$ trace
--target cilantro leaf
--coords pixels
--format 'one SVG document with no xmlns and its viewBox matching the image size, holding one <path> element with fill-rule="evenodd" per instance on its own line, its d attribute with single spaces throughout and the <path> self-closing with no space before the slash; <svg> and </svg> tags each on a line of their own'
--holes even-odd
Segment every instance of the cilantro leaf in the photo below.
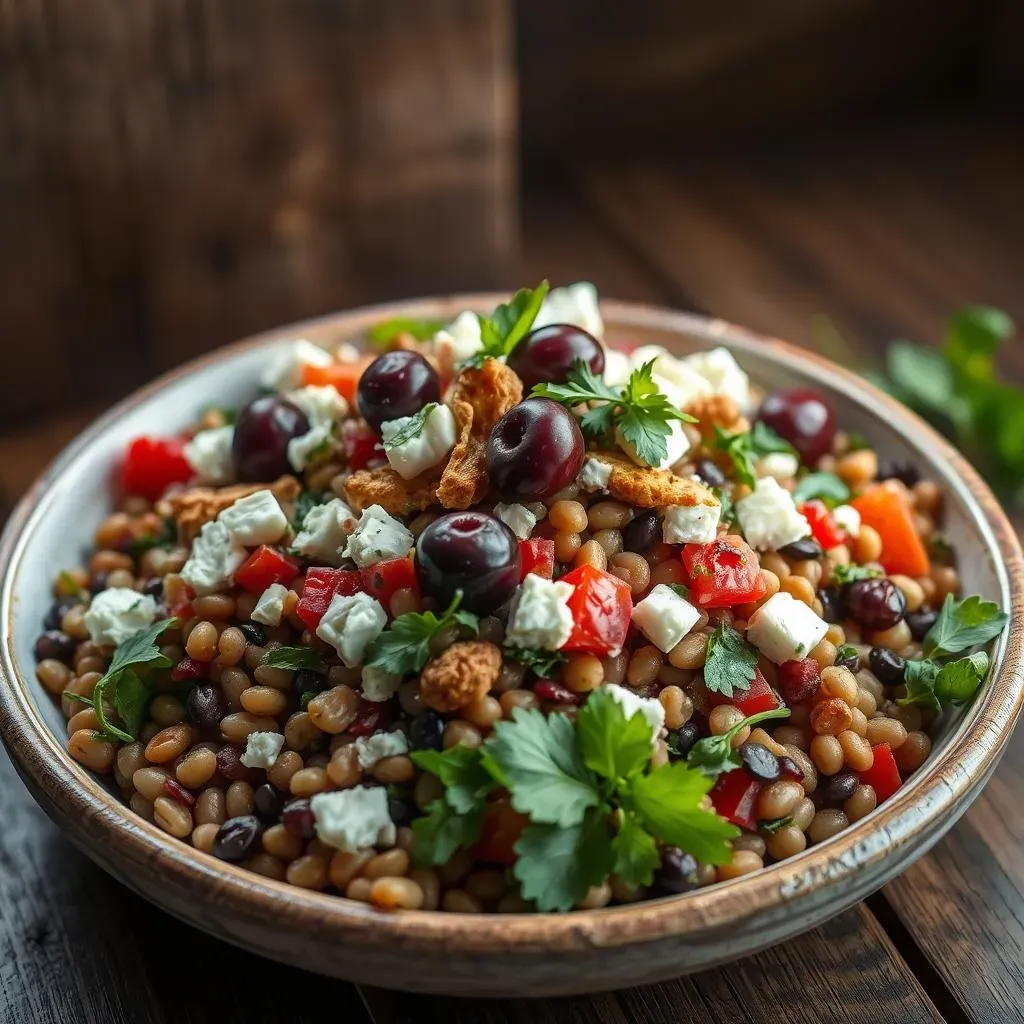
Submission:
<svg viewBox="0 0 1024 1024">
<path fill-rule="evenodd" d="M 489 317 L 478 314 L 482 347 L 467 363 L 479 367 L 489 358 L 500 358 L 508 356 L 520 341 L 530 330 L 549 290 L 549 284 L 545 279 L 534 289 L 520 289 L 508 303 L 500 304 Z"/>
<path fill-rule="evenodd" d="M 959 601 L 951 595 L 947 595 L 937 620 L 926 635 L 923 642 L 923 652 L 926 657 L 940 656 L 961 652 L 971 647 L 987 643 L 1001 633 L 1008 621 L 1008 615 L 1000 611 L 996 602 L 986 601 L 976 594 Z"/>
<path fill-rule="evenodd" d="M 712 778 L 741 766 L 741 760 L 737 751 L 733 749 L 732 742 L 735 736 L 746 727 L 756 725 L 762 721 L 788 717 L 790 713 L 789 708 L 776 708 L 757 713 L 743 719 L 723 734 L 706 737 L 697 741 L 689 751 L 686 761 L 689 767 L 697 769 Z"/>
<path fill-rule="evenodd" d="M 115 687 L 113 697 L 115 710 L 120 718 L 126 732 L 132 736 L 137 736 L 142 724 L 152 696 L 152 690 L 137 673 L 129 668 L 122 670 Z"/>
<path fill-rule="evenodd" d="M 426 816 L 415 819 L 410 826 L 415 837 L 414 856 L 416 863 L 421 866 L 432 866 L 447 863 L 458 849 L 474 845 L 480 838 L 483 821 L 483 812 L 461 813 L 455 810 L 444 799 L 438 799 L 428 804 Z"/>
<path fill-rule="evenodd" d="M 990 663 L 989 655 L 983 651 L 978 651 L 945 665 L 939 671 L 934 681 L 935 697 L 943 707 L 951 705 L 963 705 L 972 698 L 988 674 Z"/>
<path fill-rule="evenodd" d="M 642 770 L 650 761 L 652 750 L 650 724 L 639 709 L 627 719 L 624 709 L 607 691 L 599 689 L 591 694 L 577 717 L 577 728 L 583 761 L 587 768 L 609 780 L 624 779 Z"/>
<path fill-rule="evenodd" d="M 410 757 L 418 767 L 438 777 L 446 788 L 445 800 L 454 811 L 464 814 L 482 810 L 486 796 L 496 787 L 497 783 L 484 765 L 481 749 L 459 744 L 444 751 L 420 750 L 412 752 Z"/>
<path fill-rule="evenodd" d="M 793 493 L 794 502 L 798 505 L 813 499 L 821 499 L 832 506 L 848 501 L 851 495 L 849 487 L 834 473 L 826 471 L 819 471 L 809 473 L 801 478 L 797 483 Z"/>
<path fill-rule="evenodd" d="M 320 653 L 310 647 L 292 646 L 282 646 L 268 651 L 264 660 L 264 664 L 269 667 L 296 671 L 301 670 L 309 670 L 323 674 L 326 670 L 326 665 Z"/>
<path fill-rule="evenodd" d="M 510 645 L 503 648 L 503 652 L 506 657 L 526 666 L 539 678 L 550 678 L 556 671 L 567 663 L 567 656 L 561 652 L 519 647 Z"/>
<path fill-rule="evenodd" d="M 728 432 L 717 426 L 715 428 L 714 446 L 725 452 L 732 463 L 736 479 L 751 487 L 755 487 L 757 480 L 756 463 L 759 458 L 767 454 L 778 453 L 796 454 L 795 449 L 774 431 L 761 421 L 756 421 L 749 432 Z"/>
<path fill-rule="evenodd" d="M 177 619 L 169 618 L 155 623 L 145 630 L 138 633 L 119 644 L 113 654 L 107 676 L 112 676 L 128 668 L 137 666 L 164 667 L 170 666 L 171 662 L 159 649 L 155 641 L 168 629 L 177 624 Z"/>
<path fill-rule="evenodd" d="M 740 830 L 712 811 L 703 809 L 701 803 L 713 784 L 713 780 L 702 772 L 692 769 L 682 762 L 664 765 L 646 775 L 637 776 L 630 780 L 629 793 L 635 812 L 646 829 L 667 844 L 676 846 L 703 862 L 716 865 L 729 862 L 732 854 L 728 841 L 739 836 Z"/>
<path fill-rule="evenodd" d="M 709 691 L 720 693 L 727 698 L 733 696 L 736 690 L 747 691 L 755 675 L 757 651 L 740 633 L 725 623 L 721 623 L 709 637 L 704 673 L 705 685 Z"/>
<path fill-rule="evenodd" d="M 904 681 L 907 691 L 905 696 L 898 699 L 897 703 L 903 706 L 919 706 L 933 709 L 937 712 L 941 711 L 942 707 L 935 693 L 935 683 L 939 670 L 939 665 L 931 659 L 911 660 L 906 663 Z"/>
<path fill-rule="evenodd" d="M 632 815 L 623 815 L 619 830 L 612 840 L 612 850 L 614 857 L 613 872 L 629 886 L 645 886 L 651 884 L 655 872 L 660 864 L 660 856 L 655 840 Z"/>
<path fill-rule="evenodd" d="M 410 335 L 418 341 L 427 341 L 433 338 L 434 334 L 445 325 L 439 321 L 400 316 L 383 321 L 371 327 L 367 333 L 367 339 L 377 347 L 383 348 L 389 345 L 402 335 Z"/>
<path fill-rule="evenodd" d="M 429 416 L 438 406 L 438 402 L 430 402 L 409 418 L 409 422 L 393 432 L 383 436 L 382 444 L 386 452 L 402 446 L 417 438 L 422 434 Z"/>
<path fill-rule="evenodd" d="M 857 565 L 852 564 L 837 564 L 833 566 L 832 573 L 833 582 L 840 585 L 857 581 L 875 578 L 882 576 L 882 572 L 878 568 Z"/>
<path fill-rule="evenodd" d="M 487 744 L 487 753 L 497 766 L 511 793 L 512 804 L 515 809 L 530 816 L 531 821 L 568 828 L 581 822 L 587 809 L 598 805 L 599 795 L 595 779 L 583 763 L 577 742 L 574 723 L 563 714 L 544 715 L 540 710 L 515 710 L 513 720 L 496 723 L 492 737 Z"/>
<path fill-rule="evenodd" d="M 458 624 L 469 629 L 475 633 L 478 629 L 478 618 L 471 613 L 458 610 L 462 595 L 460 590 L 440 618 L 430 611 L 422 613 L 409 612 L 396 618 L 389 629 L 382 632 L 369 646 L 365 663 L 368 667 L 377 667 L 387 672 L 402 675 L 420 671 L 430 658 L 430 641 L 442 630 L 453 624 Z"/>
</svg>

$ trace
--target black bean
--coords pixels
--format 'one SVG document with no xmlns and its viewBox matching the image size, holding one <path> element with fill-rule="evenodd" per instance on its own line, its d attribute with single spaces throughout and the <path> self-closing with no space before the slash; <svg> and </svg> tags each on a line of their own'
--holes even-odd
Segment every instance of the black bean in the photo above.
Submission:
<svg viewBox="0 0 1024 1024">
<path fill-rule="evenodd" d="M 869 653 L 868 664 L 871 671 L 884 686 L 896 686 L 903 684 L 906 665 L 905 659 L 887 647 L 873 647 Z"/>
<path fill-rule="evenodd" d="M 76 648 L 76 642 L 69 636 L 60 630 L 52 629 L 43 633 L 38 637 L 34 647 L 34 653 L 37 660 L 54 659 L 68 665 L 72 664 Z"/>
<path fill-rule="evenodd" d="M 638 553 L 642 553 L 650 549 L 660 538 L 660 524 L 657 514 L 653 511 L 649 510 L 639 514 L 624 527 L 622 531 L 623 550 Z"/>
<path fill-rule="evenodd" d="M 780 774 L 785 777 L 798 781 L 802 781 L 805 774 L 802 768 L 791 758 L 787 756 L 782 756 L 778 758 Z"/>
<path fill-rule="evenodd" d="M 822 619 L 829 623 L 840 623 L 845 616 L 845 605 L 843 588 L 836 586 L 819 589 L 818 596 L 822 604 Z"/>
<path fill-rule="evenodd" d="M 907 613 L 906 618 L 907 625 L 910 629 L 912 637 L 915 641 L 921 642 L 937 620 L 937 613 L 925 604 L 916 611 Z"/>
<path fill-rule="evenodd" d="M 223 777 L 229 781 L 238 781 L 247 780 L 253 775 L 253 771 L 243 764 L 241 758 L 244 748 L 237 744 L 229 744 L 222 747 L 217 751 L 216 758 L 218 770 Z"/>
<path fill-rule="evenodd" d="M 898 479 L 908 487 L 912 487 L 921 480 L 920 470 L 909 462 L 898 460 L 881 460 L 878 465 L 877 480 Z"/>
<path fill-rule="evenodd" d="M 725 473 L 711 460 L 707 459 L 700 459 L 696 464 L 695 469 L 696 475 L 699 476 L 704 483 L 711 487 L 722 487 L 726 481 Z"/>
<path fill-rule="evenodd" d="M 308 840 L 314 837 L 315 831 L 315 819 L 312 812 L 309 799 L 304 798 L 292 799 L 284 806 L 281 817 L 281 821 L 285 829 L 303 839 Z"/>
<path fill-rule="evenodd" d="M 859 783 L 858 775 L 854 772 L 843 770 L 832 776 L 823 778 L 819 784 L 819 791 L 824 802 L 832 804 L 843 803 L 851 796 Z"/>
<path fill-rule="evenodd" d="M 261 625 L 249 622 L 240 625 L 240 629 L 248 642 L 260 647 L 266 646 L 267 641 L 267 636 L 265 628 Z"/>
<path fill-rule="evenodd" d="M 906 611 L 906 603 L 902 592 L 886 577 L 854 581 L 847 585 L 847 597 L 850 617 L 862 627 L 871 630 L 886 630 L 898 624 Z"/>
<path fill-rule="evenodd" d="M 755 778 L 767 782 L 775 781 L 779 778 L 780 770 L 778 757 L 770 750 L 761 744 L 747 741 L 740 746 L 738 752 L 745 768 Z"/>
<path fill-rule="evenodd" d="M 55 630 L 60 629 L 65 613 L 73 607 L 82 603 L 80 599 L 76 597 L 66 597 L 57 600 L 53 603 L 44 618 L 43 623 L 44 628 L 48 630 Z"/>
<path fill-rule="evenodd" d="M 812 537 L 806 537 L 786 545 L 779 549 L 779 553 L 788 558 L 795 560 L 820 559 L 823 554 L 823 549 L 820 543 Z"/>
<path fill-rule="evenodd" d="M 434 711 L 426 710 L 417 715 L 412 721 L 409 727 L 409 736 L 412 749 L 427 749 L 440 750 L 442 746 L 442 741 L 445 723 L 441 716 Z"/>
<path fill-rule="evenodd" d="M 414 817 L 414 808 L 409 800 L 396 797 L 391 797 L 388 802 L 389 814 L 393 823 L 397 827 L 402 827 L 410 825 Z"/>
<path fill-rule="evenodd" d="M 214 841 L 212 852 L 216 857 L 231 862 L 241 862 L 256 852 L 260 844 L 262 831 L 262 826 L 258 818 L 253 815 L 246 815 L 230 819 L 221 826 Z"/>
<path fill-rule="evenodd" d="M 283 798 L 281 794 L 275 787 L 267 782 L 255 789 L 253 801 L 256 815 L 264 822 L 276 822 L 279 818 L 282 810 Z"/>
<path fill-rule="evenodd" d="M 693 856 L 676 847 L 665 847 L 662 852 L 660 867 L 655 871 L 654 882 L 655 889 L 663 894 L 677 894 L 687 892 L 699 887 L 699 864 Z"/>
<path fill-rule="evenodd" d="M 685 758 L 701 736 L 699 725 L 691 720 L 669 735 L 668 744 L 670 757 L 679 758 Z"/>
<path fill-rule="evenodd" d="M 188 695 L 186 703 L 188 718 L 201 729 L 210 730 L 217 728 L 220 722 L 228 713 L 227 701 L 220 689 L 214 686 L 206 684 L 199 684 L 192 688 Z"/>
<path fill-rule="evenodd" d="M 164 581 L 163 577 L 153 577 L 147 581 L 143 589 L 143 593 L 156 599 L 162 602 L 164 595 Z"/>
<path fill-rule="evenodd" d="M 326 677 L 310 669 L 301 669 L 296 671 L 293 677 L 293 686 L 296 694 L 300 697 L 306 693 L 316 694 L 325 688 Z"/>
</svg>

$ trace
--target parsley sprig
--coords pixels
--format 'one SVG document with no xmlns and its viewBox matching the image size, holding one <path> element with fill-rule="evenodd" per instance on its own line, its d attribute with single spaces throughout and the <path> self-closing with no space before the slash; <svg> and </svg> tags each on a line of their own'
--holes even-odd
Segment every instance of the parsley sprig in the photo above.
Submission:
<svg viewBox="0 0 1024 1024">
<path fill-rule="evenodd" d="M 500 304 L 489 317 L 478 313 L 482 348 L 466 361 L 466 365 L 479 367 L 489 358 L 506 358 L 531 329 L 549 290 L 549 283 L 545 279 L 535 289 L 519 289 L 508 303 Z"/>
<path fill-rule="evenodd" d="M 403 317 L 392 318 L 374 325 L 367 333 L 367 338 L 375 347 L 386 349 L 402 335 L 409 335 L 417 341 L 428 341 L 445 325 L 440 321 Z"/>
<path fill-rule="evenodd" d="M 310 647 L 292 646 L 281 646 L 268 651 L 263 662 L 266 666 L 273 668 L 280 668 L 293 671 L 306 670 L 322 673 L 326 672 L 326 666 L 323 658 L 320 653 Z"/>
<path fill-rule="evenodd" d="M 478 617 L 469 612 L 458 610 L 462 595 L 460 590 L 440 617 L 429 611 L 422 613 L 410 612 L 396 618 L 389 629 L 382 632 L 369 647 L 365 664 L 391 673 L 403 675 L 420 671 L 430 658 L 430 643 L 436 635 L 446 628 L 455 624 L 468 628 L 475 634 L 479 627 Z"/>
<path fill-rule="evenodd" d="M 704 671 L 705 686 L 710 691 L 719 693 L 728 698 L 733 697 L 736 691 L 746 691 L 755 677 L 757 658 L 757 651 L 738 631 L 724 623 L 720 623 L 709 638 Z"/>
<path fill-rule="evenodd" d="M 839 585 L 880 577 L 882 573 L 878 568 L 850 563 L 851 564 L 835 564 L 832 569 L 832 581 Z"/>
<path fill-rule="evenodd" d="M 508 645 L 502 649 L 505 656 L 527 667 L 539 678 L 550 678 L 560 668 L 566 664 L 568 660 L 567 656 L 559 651 L 553 651 Z"/>
<path fill-rule="evenodd" d="M 793 446 L 783 439 L 774 431 L 761 421 L 755 421 L 750 431 L 728 432 L 717 426 L 715 428 L 714 446 L 725 452 L 729 457 L 733 465 L 736 479 L 753 488 L 757 482 L 756 464 L 758 459 L 769 454 L 776 453 L 797 454 Z"/>
<path fill-rule="evenodd" d="M 851 491 L 844 481 L 831 471 L 816 471 L 808 473 L 799 479 L 793 493 L 794 502 L 799 505 L 813 499 L 821 499 L 830 508 L 848 501 L 851 496 Z"/>
<path fill-rule="evenodd" d="M 723 734 L 705 737 L 694 744 L 687 756 L 687 764 L 692 768 L 698 769 L 712 778 L 741 766 L 742 762 L 739 753 L 732 746 L 733 739 L 744 729 L 766 720 L 789 717 L 790 709 L 782 707 L 757 713 L 743 719 Z"/>
<path fill-rule="evenodd" d="M 614 428 L 618 428 L 625 442 L 633 446 L 639 459 L 651 466 L 659 466 L 668 454 L 667 437 L 671 434 L 671 421 L 696 422 L 695 418 L 675 408 L 653 380 L 654 359 L 634 369 L 625 385 L 620 388 L 610 386 L 582 360 L 576 360 L 564 384 L 541 383 L 533 388 L 532 395 L 551 399 L 572 409 L 587 403 L 592 405 L 582 415 L 580 424 L 585 436 L 608 439 Z"/>
</svg>

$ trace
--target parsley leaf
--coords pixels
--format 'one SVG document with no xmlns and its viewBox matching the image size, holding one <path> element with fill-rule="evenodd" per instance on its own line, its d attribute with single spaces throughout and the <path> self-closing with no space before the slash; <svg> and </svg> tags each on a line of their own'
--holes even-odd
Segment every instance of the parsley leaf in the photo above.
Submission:
<svg viewBox="0 0 1024 1024">
<path fill-rule="evenodd" d="M 310 490 L 303 490 L 295 500 L 292 521 L 292 527 L 295 533 L 301 532 L 305 520 L 308 514 L 313 508 L 326 503 L 329 499 L 329 495 Z"/>
<path fill-rule="evenodd" d="M 468 360 L 466 364 L 479 367 L 489 358 L 506 358 L 530 330 L 549 290 L 549 284 L 545 279 L 534 289 L 520 289 L 508 303 L 500 304 L 489 317 L 478 314 L 482 345 L 481 349 Z"/>
<path fill-rule="evenodd" d="M 269 667 L 296 671 L 301 670 L 309 670 L 323 674 L 326 670 L 326 665 L 320 653 L 310 647 L 292 646 L 282 646 L 268 651 L 265 657 L 264 664 Z"/>
<path fill-rule="evenodd" d="M 129 553 L 138 560 L 145 552 L 157 547 L 172 547 L 177 544 L 178 538 L 177 524 L 173 518 L 167 517 L 162 522 L 160 531 L 143 534 L 132 539 L 129 545 Z"/>
<path fill-rule="evenodd" d="M 732 739 L 746 727 L 756 725 L 762 721 L 788 717 L 791 712 L 786 708 L 776 708 L 757 713 L 743 719 L 723 734 L 706 737 L 697 741 L 690 750 L 686 763 L 692 768 L 697 769 L 712 778 L 741 766 L 741 760 L 738 752 L 732 748 Z"/>
<path fill-rule="evenodd" d="M 813 499 L 822 499 L 830 508 L 849 500 L 851 492 L 848 486 L 834 473 L 826 471 L 816 471 L 803 476 L 797 483 L 793 493 L 794 502 L 798 505 Z"/>
<path fill-rule="evenodd" d="M 990 657 L 985 651 L 979 651 L 944 665 L 935 678 L 935 695 L 942 706 L 965 704 L 971 699 L 987 675 L 990 667 Z"/>
<path fill-rule="evenodd" d="M 421 866 L 441 865 L 449 861 L 458 849 L 474 845 L 480 838 L 483 821 L 483 812 L 461 813 L 452 808 L 444 799 L 436 799 L 428 805 L 426 815 L 413 821 L 411 827 L 415 837 L 414 855 L 417 864 Z"/>
<path fill-rule="evenodd" d="M 619 830 L 612 840 L 612 850 L 614 857 L 613 872 L 629 886 L 646 886 L 652 882 L 654 873 L 660 865 L 660 855 L 655 840 L 632 815 L 625 814 L 622 818 Z"/>
<path fill-rule="evenodd" d="M 133 669 L 127 668 L 122 670 L 114 689 L 114 707 L 127 733 L 132 736 L 137 736 L 142 725 L 152 692 L 143 679 Z"/>
<path fill-rule="evenodd" d="M 721 693 L 728 698 L 733 696 L 735 691 L 747 691 L 755 675 L 757 651 L 740 633 L 725 623 L 721 623 L 709 637 L 704 673 L 705 685 L 709 691 Z"/>
<path fill-rule="evenodd" d="M 409 418 L 409 422 L 392 433 L 386 433 L 381 440 L 386 452 L 402 446 L 417 438 L 422 434 L 429 416 L 439 405 L 435 402 L 430 402 Z"/>
<path fill-rule="evenodd" d="M 898 699 L 897 703 L 903 706 L 918 706 L 930 708 L 937 712 L 941 711 L 941 705 L 935 694 L 935 682 L 939 669 L 937 662 L 925 659 L 907 661 L 903 680 L 907 690 L 906 696 Z"/>
<path fill-rule="evenodd" d="M 758 830 L 762 833 L 770 835 L 774 835 L 782 829 L 793 824 L 794 822 L 792 817 L 781 817 L 779 818 L 762 820 L 758 822 Z"/>
<path fill-rule="evenodd" d="M 923 652 L 926 657 L 940 656 L 961 652 L 971 647 L 987 643 L 1001 633 L 1008 621 L 1008 615 L 1000 611 L 996 602 L 986 601 L 976 594 L 959 601 L 951 595 L 947 595 L 937 620 L 926 635 L 923 642 Z"/>
<path fill-rule="evenodd" d="M 567 656 L 559 651 L 552 651 L 514 646 L 510 645 L 503 648 L 503 652 L 506 657 L 526 666 L 539 678 L 551 678 L 557 670 L 567 663 Z"/>
<path fill-rule="evenodd" d="M 385 348 L 402 335 L 411 335 L 416 341 L 427 341 L 433 338 L 434 334 L 445 325 L 440 321 L 429 320 L 407 317 L 395 317 L 379 323 L 370 328 L 367 334 L 368 340 L 378 348 Z"/>
<path fill-rule="evenodd" d="M 716 425 L 714 445 L 728 455 L 732 463 L 737 480 L 751 487 L 755 487 L 757 482 L 756 463 L 760 457 L 774 453 L 783 453 L 796 455 L 796 450 L 763 422 L 757 420 L 749 432 L 727 432 Z"/>
<path fill-rule="evenodd" d="M 841 585 L 858 581 L 880 577 L 882 573 L 878 568 L 857 565 L 852 564 L 837 564 L 832 567 L 832 578 L 834 583 Z"/>
<path fill-rule="evenodd" d="M 720 523 L 726 526 L 734 525 L 737 521 L 737 517 L 735 512 L 734 503 L 729 493 L 722 488 L 713 488 L 713 493 L 718 499 L 721 507 L 720 512 Z"/>
<path fill-rule="evenodd" d="M 369 646 L 365 663 L 368 667 L 377 667 L 389 673 L 403 675 L 420 671 L 430 658 L 430 641 L 440 632 L 454 623 L 468 628 L 475 633 L 478 629 L 478 618 L 471 613 L 457 610 L 462 597 L 459 591 L 439 619 L 433 612 L 407 613 L 396 618 L 389 629 L 382 632 Z"/>
<path fill-rule="evenodd" d="M 592 693 L 578 715 L 577 726 L 583 762 L 592 771 L 609 780 L 624 779 L 642 770 L 651 759 L 651 725 L 638 709 L 627 720 L 624 708 L 606 691 L 599 689 Z"/>
<path fill-rule="evenodd" d="M 837 648 L 834 664 L 839 665 L 850 660 L 855 659 L 858 667 L 860 658 L 858 649 L 853 644 L 844 643 Z"/>
<path fill-rule="evenodd" d="M 486 797 L 498 784 L 485 767 L 481 749 L 458 744 L 444 751 L 420 750 L 412 752 L 410 757 L 418 767 L 438 777 L 446 788 L 445 799 L 455 812 L 466 814 L 482 809 Z"/>
</svg>

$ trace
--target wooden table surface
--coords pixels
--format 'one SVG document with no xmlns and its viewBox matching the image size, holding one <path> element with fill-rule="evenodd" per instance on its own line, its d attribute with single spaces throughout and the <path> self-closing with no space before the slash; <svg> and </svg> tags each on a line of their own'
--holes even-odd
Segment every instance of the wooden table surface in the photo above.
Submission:
<svg viewBox="0 0 1024 1024">
<path fill-rule="evenodd" d="M 584 998 L 513 1002 L 417 997 L 348 985 L 262 961 L 184 926 L 118 885 L 68 843 L 35 806 L 4 756 L 0 755 L 0 1010 L 3 1021 L 115 1024 L 144 1021 L 243 1024 L 313 1019 L 318 1010 L 348 1024 L 444 1024 L 726 1022 L 1024 1022 L 1024 809 L 1018 792 L 1024 779 L 1024 734 L 1019 734 L 981 797 L 939 846 L 882 891 L 813 932 L 735 964 L 659 985 Z M 943 122 L 868 129 L 840 142 L 823 138 L 721 162 L 565 168 L 564 186 L 526 203 L 527 232 L 522 281 L 592 278 L 605 294 L 702 310 L 811 345 L 815 316 L 828 313 L 861 358 L 871 359 L 892 336 L 936 340 L 948 309 L 966 300 L 998 303 L 1024 325 L 1024 298 L 1017 283 L 1024 260 L 1024 150 L 1002 126 Z M 39 429 L 0 438 L 0 488 L 7 505 L 89 415 L 67 415 Z M 1011 377 L 1024 380 L 1024 352 L 1020 343 L 1007 364 Z"/>
</svg>

